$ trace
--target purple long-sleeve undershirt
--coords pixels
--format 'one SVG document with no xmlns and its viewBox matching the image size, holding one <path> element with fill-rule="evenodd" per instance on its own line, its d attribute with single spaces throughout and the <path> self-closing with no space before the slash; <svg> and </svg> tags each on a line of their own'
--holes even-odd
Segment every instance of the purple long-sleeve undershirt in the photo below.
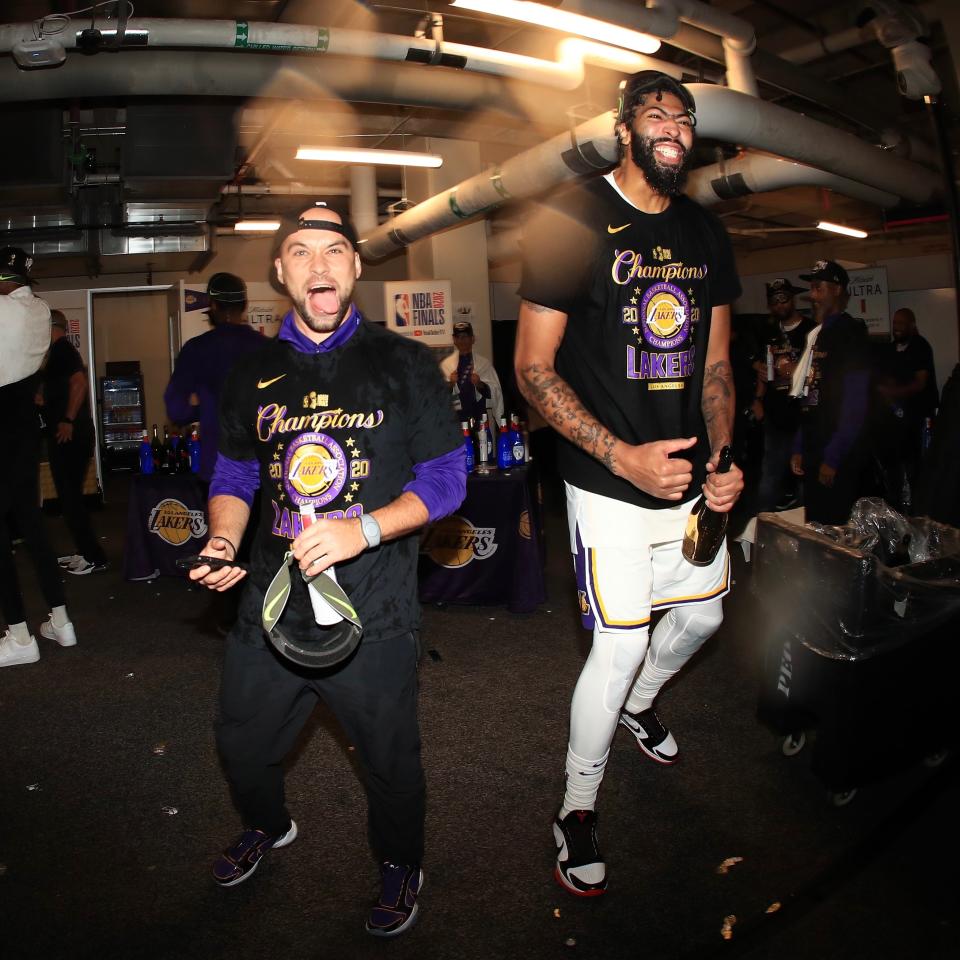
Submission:
<svg viewBox="0 0 960 960">
<path fill-rule="evenodd" d="M 848 372 L 843 379 L 841 408 L 844 412 L 838 423 L 837 428 L 824 448 L 821 461 L 837 470 L 850 450 L 851 450 L 861 433 L 868 412 L 870 372 L 866 370 Z"/>
</svg>

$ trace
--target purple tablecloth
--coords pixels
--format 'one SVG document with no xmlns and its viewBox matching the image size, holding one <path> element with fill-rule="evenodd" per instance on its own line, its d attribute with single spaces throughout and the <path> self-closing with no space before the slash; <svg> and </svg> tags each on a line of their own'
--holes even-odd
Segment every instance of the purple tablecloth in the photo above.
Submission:
<svg viewBox="0 0 960 960">
<path fill-rule="evenodd" d="M 199 553 L 202 546 L 206 543 L 208 526 L 203 493 L 200 483 L 193 474 L 154 475 L 137 475 L 131 481 L 124 555 L 124 577 L 130 580 L 147 580 L 159 575 L 187 575 L 176 567 L 176 559 Z"/>
<path fill-rule="evenodd" d="M 486 476 L 472 475 L 468 478 L 467 496 L 455 514 L 428 526 L 421 537 L 419 568 L 419 593 L 421 601 L 505 605 L 514 613 L 532 612 L 545 598 L 540 500 L 528 466 Z"/>
</svg>

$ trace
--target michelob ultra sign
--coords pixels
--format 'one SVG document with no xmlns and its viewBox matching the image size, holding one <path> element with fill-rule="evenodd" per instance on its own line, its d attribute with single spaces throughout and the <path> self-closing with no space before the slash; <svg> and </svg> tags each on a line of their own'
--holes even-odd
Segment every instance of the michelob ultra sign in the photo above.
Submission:
<svg viewBox="0 0 960 960">
<path fill-rule="evenodd" d="M 416 281 L 388 282 L 384 284 L 385 296 L 385 314 L 387 327 L 405 336 L 419 338 L 429 346 L 452 345 L 452 329 L 454 321 L 452 315 L 451 283 L 444 280 L 423 280 Z"/>
</svg>

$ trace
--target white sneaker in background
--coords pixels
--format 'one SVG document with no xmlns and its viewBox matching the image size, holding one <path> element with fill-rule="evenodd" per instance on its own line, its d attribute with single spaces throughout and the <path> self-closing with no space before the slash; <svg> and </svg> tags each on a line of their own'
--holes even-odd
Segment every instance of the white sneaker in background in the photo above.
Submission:
<svg viewBox="0 0 960 960">
<path fill-rule="evenodd" d="M 51 616 L 40 625 L 40 632 L 43 637 L 56 641 L 60 646 L 67 647 L 77 645 L 77 639 L 75 629 L 72 622 L 68 622 L 62 627 L 57 627 Z"/>
<path fill-rule="evenodd" d="M 29 643 L 24 645 L 17 642 L 8 629 L 0 639 L 0 667 L 38 662 L 40 656 L 39 649 L 35 637 L 31 634 Z"/>
</svg>

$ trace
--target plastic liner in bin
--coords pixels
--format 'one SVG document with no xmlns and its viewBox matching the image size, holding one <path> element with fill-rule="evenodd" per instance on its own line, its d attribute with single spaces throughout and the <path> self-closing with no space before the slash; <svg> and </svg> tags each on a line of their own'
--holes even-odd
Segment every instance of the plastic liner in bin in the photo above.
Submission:
<svg viewBox="0 0 960 960">
<path fill-rule="evenodd" d="M 936 630 L 960 615 L 960 530 L 924 518 L 904 518 L 879 500 L 860 500 L 855 504 L 850 523 L 842 527 L 796 526 L 773 514 L 760 514 L 757 527 L 755 584 L 761 601 L 779 628 L 828 658 L 858 660 L 899 647 Z"/>
</svg>

